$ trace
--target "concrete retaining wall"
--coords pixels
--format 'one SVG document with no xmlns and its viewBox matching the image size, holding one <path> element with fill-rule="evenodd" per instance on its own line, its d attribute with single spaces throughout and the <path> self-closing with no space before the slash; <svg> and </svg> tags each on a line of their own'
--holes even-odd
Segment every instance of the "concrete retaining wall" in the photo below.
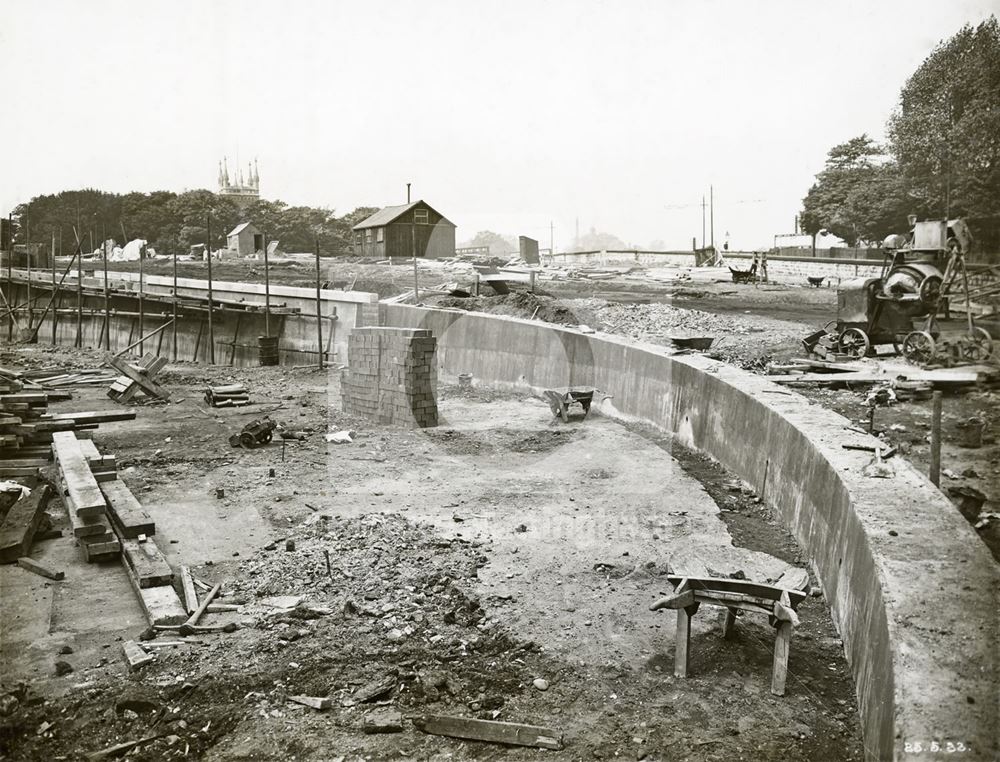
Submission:
<svg viewBox="0 0 1000 762">
<path fill-rule="evenodd" d="M 319 350 L 316 315 L 316 293 L 314 289 L 273 285 L 271 289 L 271 304 L 299 308 L 300 314 L 270 316 L 270 333 L 279 336 L 279 354 L 283 364 L 305 364 L 316 362 Z M 266 334 L 263 313 L 226 309 L 214 311 L 215 363 L 225 365 L 258 365 L 257 337 Z M 369 293 L 320 290 L 320 298 L 323 321 L 323 351 L 329 361 L 346 361 L 348 337 L 351 329 L 361 321 L 363 312 L 377 302 L 377 295 Z M 144 302 L 144 327 L 141 334 L 136 315 L 112 315 L 109 332 L 112 351 L 118 351 L 170 319 L 171 309 L 168 303 L 147 298 Z M 207 312 L 186 315 L 179 321 L 177 336 L 177 360 L 209 362 Z M 65 310 L 58 315 L 56 337 L 57 343 L 73 345 L 77 341 L 76 304 L 76 277 L 67 277 L 55 306 Z M 98 348 L 103 342 L 104 296 L 84 296 L 81 346 Z M 264 305 L 264 285 L 213 281 L 213 298 Z M 138 274 L 117 272 L 114 276 L 115 284 L 130 293 L 111 296 L 111 311 L 138 313 Z M 164 331 L 143 348 L 173 360 L 173 327 Z M 173 286 L 172 277 L 144 276 L 144 295 L 170 295 Z M 207 296 L 207 281 L 178 278 L 179 296 Z M 34 291 L 36 323 L 48 301 L 52 290 Z M 52 313 L 43 322 L 38 333 L 40 343 L 50 343 L 52 336 Z M 84 287 L 103 289 L 103 276 L 84 274 Z M 26 301 L 27 285 L 15 283 L 13 294 L 18 303 Z M 42 286 L 47 280 L 46 276 L 36 273 L 32 280 Z M 7 332 L 4 326 L 0 331 L 0 341 L 6 340 Z M 27 273 L 14 270 L 15 276 L 22 277 Z"/>
<path fill-rule="evenodd" d="M 438 339 L 438 367 L 444 374 L 472 373 L 481 383 L 502 388 L 538 390 L 569 385 L 593 385 L 615 395 L 611 414 L 650 423 L 721 462 L 753 486 L 777 512 L 811 559 L 840 633 L 856 684 L 868 760 L 923 758 L 905 751 L 907 743 L 961 742 L 971 749 L 963 759 L 993 760 L 1000 754 L 998 738 L 998 614 L 1000 577 L 990 554 L 948 499 L 902 459 L 892 462 L 898 473 L 893 480 L 867 479 L 860 472 L 870 456 L 841 449 L 841 443 L 860 438 L 845 433 L 846 420 L 752 374 L 699 356 L 669 357 L 663 349 L 607 336 L 595 337 L 525 320 L 382 304 L 379 318 L 384 325 L 430 328 Z"/>
</svg>

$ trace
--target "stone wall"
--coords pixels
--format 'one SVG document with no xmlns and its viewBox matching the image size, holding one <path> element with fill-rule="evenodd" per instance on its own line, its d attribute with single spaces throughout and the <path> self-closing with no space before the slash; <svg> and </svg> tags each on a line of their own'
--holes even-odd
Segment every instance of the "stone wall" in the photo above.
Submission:
<svg viewBox="0 0 1000 762">
<path fill-rule="evenodd" d="M 365 417 L 383 424 L 420 428 L 438 426 L 438 415 L 436 401 L 436 340 L 428 329 L 358 327 L 350 334 L 348 352 L 349 368 L 344 371 L 341 387 L 344 412 Z"/>
</svg>

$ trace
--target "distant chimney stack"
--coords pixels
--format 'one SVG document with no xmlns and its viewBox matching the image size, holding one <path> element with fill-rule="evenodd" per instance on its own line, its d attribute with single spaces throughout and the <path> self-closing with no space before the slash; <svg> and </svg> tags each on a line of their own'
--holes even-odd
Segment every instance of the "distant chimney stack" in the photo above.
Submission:
<svg viewBox="0 0 1000 762">
<path fill-rule="evenodd" d="M 411 203 L 411 183 L 407 183 L 406 185 L 407 189 L 407 204 Z"/>
</svg>

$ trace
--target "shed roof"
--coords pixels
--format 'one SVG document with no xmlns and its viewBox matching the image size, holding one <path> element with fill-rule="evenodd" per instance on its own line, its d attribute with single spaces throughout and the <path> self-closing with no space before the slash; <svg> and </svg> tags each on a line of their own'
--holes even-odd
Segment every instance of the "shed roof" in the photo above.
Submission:
<svg viewBox="0 0 1000 762">
<path fill-rule="evenodd" d="M 408 211 L 419 205 L 422 205 L 438 214 L 440 214 L 421 199 L 408 204 L 385 207 L 354 226 L 353 230 L 384 226 L 394 221 Z M 454 223 L 452 223 L 441 215 L 443 222 L 454 226 Z"/>
<path fill-rule="evenodd" d="M 227 237 L 237 235 L 249 226 L 253 225 L 250 221 L 241 223 L 234 228 L 230 233 L 228 233 Z"/>
</svg>

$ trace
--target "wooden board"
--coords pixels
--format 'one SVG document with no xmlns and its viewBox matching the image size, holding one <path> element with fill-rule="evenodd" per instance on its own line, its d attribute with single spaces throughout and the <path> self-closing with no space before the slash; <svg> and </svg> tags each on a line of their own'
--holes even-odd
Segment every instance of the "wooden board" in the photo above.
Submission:
<svg viewBox="0 0 1000 762">
<path fill-rule="evenodd" d="M 28 555 L 34 535 L 39 525 L 51 495 L 51 489 L 47 484 L 32 491 L 30 496 L 18 500 L 9 510 L 0 527 L 0 563 L 16 563 L 19 558 Z"/>
<path fill-rule="evenodd" d="M 472 719 L 442 715 L 425 715 L 413 719 L 414 725 L 425 733 L 467 739 L 522 746 L 559 750 L 563 748 L 562 734 L 545 727 L 515 723 Z"/>
<path fill-rule="evenodd" d="M 53 449 L 68 495 L 68 506 L 70 513 L 79 516 L 95 516 L 104 514 L 106 505 L 105 500 L 86 460 L 83 456 L 74 432 L 57 432 L 52 435 L 53 439 Z"/>
<path fill-rule="evenodd" d="M 165 585 L 147 588 L 140 588 L 132 574 L 126 574 L 136 594 L 148 622 L 151 626 L 160 625 L 177 625 L 182 624 L 189 618 L 179 597 L 173 587 L 169 585 Z M 126 563 L 123 558 L 122 563 Z"/>
<path fill-rule="evenodd" d="M 99 484 L 101 491 L 107 501 L 108 513 L 116 531 L 125 539 L 135 539 L 141 534 L 149 536 L 155 534 L 155 525 L 152 519 L 132 493 L 122 481 L 116 479 Z"/>
<path fill-rule="evenodd" d="M 99 516 L 83 517 L 77 516 L 71 511 L 67 507 L 67 511 L 73 531 L 74 537 L 79 538 L 89 537 L 94 538 L 103 538 L 106 540 L 114 539 L 114 535 L 108 522 L 107 518 L 103 515 Z"/>
<path fill-rule="evenodd" d="M 126 567 L 135 578 L 136 582 L 140 588 L 147 588 L 171 584 L 173 577 L 172 571 L 164 556 L 151 540 L 141 543 L 133 539 L 121 539 L 123 557 L 126 563 Z"/>
<path fill-rule="evenodd" d="M 98 541 L 91 541 L 91 538 L 80 538 L 80 544 L 86 561 L 90 563 L 112 559 L 121 553 L 121 544 L 117 539 Z"/>
<path fill-rule="evenodd" d="M 44 420 L 61 421 L 70 420 L 74 421 L 77 425 L 84 424 L 100 423 L 129 420 L 134 420 L 136 417 L 136 410 L 110 410 L 106 411 L 91 411 L 53 414 L 49 414 L 43 417 Z"/>
</svg>

